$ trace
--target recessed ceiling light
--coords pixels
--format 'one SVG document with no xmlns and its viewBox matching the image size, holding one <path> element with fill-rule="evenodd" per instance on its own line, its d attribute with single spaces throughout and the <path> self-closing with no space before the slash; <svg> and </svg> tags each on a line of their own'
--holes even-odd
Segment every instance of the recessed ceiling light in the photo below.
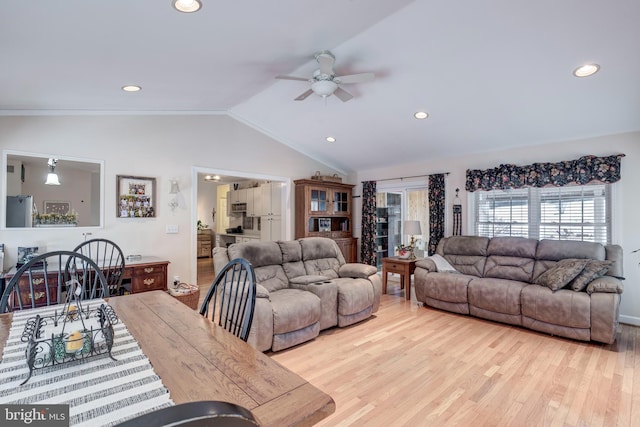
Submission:
<svg viewBox="0 0 640 427">
<path fill-rule="evenodd" d="M 415 113 L 414 116 L 417 119 L 425 119 L 429 116 L 428 113 L 427 113 L 423 111 L 419 111 Z"/>
<path fill-rule="evenodd" d="M 137 92 L 141 90 L 141 87 L 136 85 L 126 85 L 122 87 L 122 90 L 128 92 Z"/>
<path fill-rule="evenodd" d="M 172 0 L 172 4 L 175 9 L 181 12 L 190 13 L 198 11 L 202 6 L 200 0 Z"/>
<path fill-rule="evenodd" d="M 574 70 L 573 74 L 577 77 L 585 77 L 590 76 L 594 74 L 599 70 L 600 66 L 597 64 L 586 64 L 582 66 L 581 66 Z"/>
<path fill-rule="evenodd" d="M 326 141 L 329 142 L 335 142 L 336 140 L 336 138 L 329 136 L 330 137 L 326 137 Z"/>
</svg>

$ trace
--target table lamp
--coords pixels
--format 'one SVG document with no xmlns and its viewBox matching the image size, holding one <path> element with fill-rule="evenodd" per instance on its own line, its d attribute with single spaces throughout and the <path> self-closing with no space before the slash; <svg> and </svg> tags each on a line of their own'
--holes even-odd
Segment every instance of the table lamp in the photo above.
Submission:
<svg viewBox="0 0 640 427">
<path fill-rule="evenodd" d="M 414 220 L 406 220 L 403 225 L 404 229 L 404 234 L 409 235 L 410 237 L 410 244 L 409 242 L 410 250 L 410 259 L 412 260 L 416 259 L 414 251 L 416 241 L 415 236 L 422 234 L 421 230 L 420 221 Z"/>
</svg>

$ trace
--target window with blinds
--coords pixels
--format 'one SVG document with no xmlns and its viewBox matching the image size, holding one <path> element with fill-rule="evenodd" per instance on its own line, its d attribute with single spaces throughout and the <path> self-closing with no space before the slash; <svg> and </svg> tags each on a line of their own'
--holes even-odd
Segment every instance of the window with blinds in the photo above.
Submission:
<svg viewBox="0 0 640 427">
<path fill-rule="evenodd" d="M 512 189 L 508 190 L 478 191 L 474 193 L 475 235 L 490 237 L 499 236 L 517 236 L 544 239 L 590 241 L 608 244 L 611 240 L 611 192 L 610 185 L 597 185 Z"/>
</svg>

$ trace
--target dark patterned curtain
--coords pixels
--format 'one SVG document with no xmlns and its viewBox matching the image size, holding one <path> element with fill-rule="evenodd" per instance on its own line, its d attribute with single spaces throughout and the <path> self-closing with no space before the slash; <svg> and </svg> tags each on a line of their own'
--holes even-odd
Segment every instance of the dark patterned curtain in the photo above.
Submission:
<svg viewBox="0 0 640 427">
<path fill-rule="evenodd" d="M 491 191 L 490 190 L 528 187 L 563 186 L 570 184 L 584 185 L 592 182 L 609 183 L 617 182 L 621 177 L 620 170 L 621 158 L 625 157 L 624 153 L 605 157 L 598 157 L 591 155 L 581 157 L 575 160 L 552 163 L 535 163 L 531 165 L 521 166 L 510 164 L 504 164 L 492 169 L 480 170 L 466 170 L 466 190 L 471 192 L 479 190 Z"/>
<path fill-rule="evenodd" d="M 361 239 L 361 255 L 362 263 L 370 265 L 376 266 L 376 243 L 375 239 L 376 231 L 376 181 L 367 181 L 363 183 Z"/>
<path fill-rule="evenodd" d="M 429 214 L 429 236 L 428 255 L 434 255 L 438 242 L 444 237 L 445 207 L 445 174 L 429 175 L 428 186 Z"/>
</svg>

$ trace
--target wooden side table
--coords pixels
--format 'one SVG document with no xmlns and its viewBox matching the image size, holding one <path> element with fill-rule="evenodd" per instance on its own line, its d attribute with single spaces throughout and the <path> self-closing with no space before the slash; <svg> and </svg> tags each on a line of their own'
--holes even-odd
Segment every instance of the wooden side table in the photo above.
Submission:
<svg viewBox="0 0 640 427">
<path fill-rule="evenodd" d="M 402 259 L 398 257 L 387 257 L 382 259 L 382 293 L 386 295 L 387 289 L 387 277 L 388 273 L 396 273 L 400 275 L 401 288 L 405 288 L 405 299 L 410 301 L 411 295 L 410 291 L 411 287 L 411 276 L 415 270 L 417 258 L 413 260 L 407 259 Z"/>
</svg>

